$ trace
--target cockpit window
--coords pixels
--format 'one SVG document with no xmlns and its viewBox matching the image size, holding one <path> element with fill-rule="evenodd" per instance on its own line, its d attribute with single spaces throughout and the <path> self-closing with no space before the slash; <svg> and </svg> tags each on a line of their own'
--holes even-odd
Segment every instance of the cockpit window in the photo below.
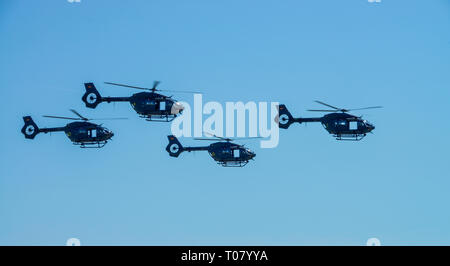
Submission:
<svg viewBox="0 0 450 266">
<path fill-rule="evenodd" d="M 165 101 L 161 101 L 160 104 L 160 110 L 162 111 L 166 110 L 166 102 Z"/>
<path fill-rule="evenodd" d="M 335 123 L 336 126 L 346 126 L 347 125 L 347 121 L 345 120 L 340 119 L 342 120 L 337 120 Z"/>
<path fill-rule="evenodd" d="M 359 122 L 357 121 L 350 121 L 349 124 L 349 129 L 352 130 L 357 130 L 358 128 L 358 126 Z"/>
</svg>

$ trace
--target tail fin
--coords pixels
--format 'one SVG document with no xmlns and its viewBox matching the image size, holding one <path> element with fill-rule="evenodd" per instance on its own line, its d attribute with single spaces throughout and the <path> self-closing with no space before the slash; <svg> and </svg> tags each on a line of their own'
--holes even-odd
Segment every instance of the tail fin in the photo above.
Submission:
<svg viewBox="0 0 450 266">
<path fill-rule="evenodd" d="M 169 154 L 170 156 L 174 157 L 178 157 L 180 153 L 184 151 L 184 149 L 183 147 L 176 137 L 172 135 L 169 135 L 168 137 L 169 143 L 166 148 L 166 150 Z"/>
<path fill-rule="evenodd" d="M 84 83 L 86 91 L 82 98 L 82 100 L 86 105 L 86 107 L 91 108 L 96 108 L 96 107 L 102 100 L 102 98 L 100 94 L 95 87 L 96 86 L 92 83 Z"/>
<path fill-rule="evenodd" d="M 21 130 L 21 131 L 27 139 L 34 139 L 34 138 L 40 131 L 38 127 L 31 117 L 32 116 L 25 116 L 24 118 L 23 116 L 24 123 L 25 123 Z"/>
<path fill-rule="evenodd" d="M 294 118 L 293 117 L 284 104 L 280 104 L 282 105 L 279 105 L 279 113 L 275 120 L 278 124 L 280 128 L 286 129 L 294 122 Z"/>
</svg>

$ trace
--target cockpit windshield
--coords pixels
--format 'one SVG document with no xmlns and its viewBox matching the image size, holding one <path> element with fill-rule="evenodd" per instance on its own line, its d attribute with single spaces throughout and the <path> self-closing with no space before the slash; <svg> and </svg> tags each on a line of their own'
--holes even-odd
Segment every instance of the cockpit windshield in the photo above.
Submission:
<svg viewBox="0 0 450 266">
<path fill-rule="evenodd" d="M 373 125 L 369 122 L 366 120 L 363 121 L 365 125 L 369 127 L 373 127 Z"/>
<path fill-rule="evenodd" d="M 104 127 L 100 127 L 98 130 L 98 131 L 103 132 L 107 134 L 111 132 L 111 131 Z"/>
</svg>

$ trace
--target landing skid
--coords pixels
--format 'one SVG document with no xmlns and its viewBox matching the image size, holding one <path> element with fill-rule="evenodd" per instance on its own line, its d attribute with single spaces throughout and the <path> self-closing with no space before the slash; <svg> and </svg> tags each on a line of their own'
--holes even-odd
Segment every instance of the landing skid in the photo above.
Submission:
<svg viewBox="0 0 450 266">
<path fill-rule="evenodd" d="M 352 141 L 359 141 L 363 139 L 366 135 L 367 134 L 334 134 L 333 136 L 337 139 L 335 140 Z"/>
<path fill-rule="evenodd" d="M 220 165 L 224 167 L 243 167 L 250 161 L 219 161 L 221 162 L 216 162 Z"/>
<path fill-rule="evenodd" d="M 146 121 L 163 122 L 170 122 L 174 120 L 176 116 L 177 115 L 142 115 L 139 117 L 147 119 L 146 120 Z"/>
<path fill-rule="evenodd" d="M 72 143 L 75 145 L 79 145 L 81 149 L 82 148 L 100 148 L 104 147 L 107 143 L 107 141 L 98 141 L 96 142 L 76 142 Z"/>
</svg>

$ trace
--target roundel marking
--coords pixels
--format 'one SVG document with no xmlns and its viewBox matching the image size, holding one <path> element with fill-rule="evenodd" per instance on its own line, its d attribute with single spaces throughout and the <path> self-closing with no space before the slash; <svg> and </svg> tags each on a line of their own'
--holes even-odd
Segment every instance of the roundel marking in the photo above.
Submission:
<svg viewBox="0 0 450 266">
<path fill-rule="evenodd" d="M 25 131 L 27 135 L 31 135 L 35 133 L 35 127 L 33 125 L 29 125 L 27 126 Z"/>
<path fill-rule="evenodd" d="M 279 119 L 279 123 L 284 125 L 288 123 L 289 121 L 289 119 L 288 115 L 284 114 L 282 114 Z"/>
<path fill-rule="evenodd" d="M 86 96 L 88 97 L 86 98 L 88 103 L 92 104 L 96 102 L 97 99 L 97 95 L 94 93 L 90 93 Z"/>
<path fill-rule="evenodd" d="M 179 148 L 179 145 L 177 144 L 173 144 L 170 146 L 170 150 L 173 154 L 174 153 L 178 152 Z"/>
</svg>

